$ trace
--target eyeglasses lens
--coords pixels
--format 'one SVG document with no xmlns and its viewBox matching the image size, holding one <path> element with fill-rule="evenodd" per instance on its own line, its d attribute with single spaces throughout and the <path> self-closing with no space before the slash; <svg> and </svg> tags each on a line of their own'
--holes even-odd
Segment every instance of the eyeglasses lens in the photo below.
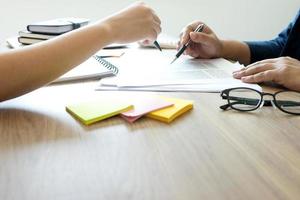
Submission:
<svg viewBox="0 0 300 200">
<path fill-rule="evenodd" d="M 296 114 L 300 114 L 300 93 L 291 91 L 286 91 L 278 93 L 275 97 L 277 105 L 283 110 L 287 111 L 288 112 Z"/>
<path fill-rule="evenodd" d="M 228 99 L 230 104 L 232 108 L 239 110 L 246 111 L 250 111 L 256 109 L 259 105 L 261 101 L 261 95 L 257 92 L 253 90 L 249 89 L 234 89 L 229 92 Z"/>
</svg>

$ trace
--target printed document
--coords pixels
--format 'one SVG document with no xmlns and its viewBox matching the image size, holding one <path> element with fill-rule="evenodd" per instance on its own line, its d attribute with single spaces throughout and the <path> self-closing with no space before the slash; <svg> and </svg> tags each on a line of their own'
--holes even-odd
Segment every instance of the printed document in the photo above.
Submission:
<svg viewBox="0 0 300 200">
<path fill-rule="evenodd" d="M 174 50 L 165 50 L 162 52 L 150 50 L 134 50 L 126 53 L 122 58 L 111 60 L 113 64 L 119 67 L 119 73 L 117 77 L 107 78 L 101 80 L 97 90 L 112 90 L 147 91 L 178 91 L 182 92 L 186 91 L 193 92 L 219 92 L 225 89 L 235 87 L 248 87 L 260 90 L 262 89 L 256 84 L 246 84 L 232 77 L 232 72 L 241 68 L 245 67 L 237 62 L 233 63 L 222 58 L 206 60 L 200 59 L 194 59 L 188 56 L 182 55 L 175 63 L 170 64 L 176 53 Z"/>
</svg>

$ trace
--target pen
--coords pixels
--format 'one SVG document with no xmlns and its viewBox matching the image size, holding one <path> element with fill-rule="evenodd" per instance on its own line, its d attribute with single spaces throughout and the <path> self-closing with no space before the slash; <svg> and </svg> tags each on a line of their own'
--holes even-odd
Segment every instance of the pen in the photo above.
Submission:
<svg viewBox="0 0 300 200">
<path fill-rule="evenodd" d="M 184 45 L 180 48 L 174 59 L 171 63 L 171 64 L 173 63 L 179 58 L 189 45 L 191 41 L 191 39 L 189 39 L 189 41 Z M 199 24 L 201 25 L 198 25 L 194 32 L 202 32 L 204 28 L 204 24 Z"/>
<path fill-rule="evenodd" d="M 162 51 L 162 50 L 158 42 L 156 41 L 154 41 L 154 45 L 158 50 Z"/>
</svg>

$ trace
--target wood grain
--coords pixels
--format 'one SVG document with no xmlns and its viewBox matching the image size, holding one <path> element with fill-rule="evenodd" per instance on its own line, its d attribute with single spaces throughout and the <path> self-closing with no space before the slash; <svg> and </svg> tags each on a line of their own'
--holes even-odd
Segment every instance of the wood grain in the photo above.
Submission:
<svg viewBox="0 0 300 200">
<path fill-rule="evenodd" d="M 59 85 L 43 88 L 27 95 L 0 104 L 0 199 L 103 199 L 152 199 L 174 200 L 223 199 L 229 200 L 252 199 L 298 199 L 300 195 L 300 118 L 287 115 L 273 108 L 264 108 L 252 113 L 242 113 L 231 111 L 222 111 L 218 108 L 223 102 L 218 94 L 176 93 L 168 93 L 164 95 L 188 99 L 195 101 L 194 109 L 169 125 L 150 119 L 145 118 L 132 125 L 117 117 L 102 122 L 89 127 L 84 127 L 65 111 L 65 105 L 76 100 L 82 100 L 104 95 L 133 96 L 138 93 L 93 92 L 95 82 L 85 84 Z"/>
</svg>

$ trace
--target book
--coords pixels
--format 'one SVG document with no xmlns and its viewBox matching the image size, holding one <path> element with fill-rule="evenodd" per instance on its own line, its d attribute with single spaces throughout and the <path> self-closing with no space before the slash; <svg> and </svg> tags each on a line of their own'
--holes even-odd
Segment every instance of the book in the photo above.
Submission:
<svg viewBox="0 0 300 200">
<path fill-rule="evenodd" d="M 45 41 L 47 40 L 41 39 L 32 38 L 22 37 L 18 37 L 18 42 L 24 45 L 29 45 L 34 44 Z"/>
<path fill-rule="evenodd" d="M 34 33 L 39 33 L 46 34 L 57 35 L 65 33 L 81 27 L 86 25 L 89 23 L 89 19 L 79 18 L 58 18 L 60 19 L 56 19 L 38 22 L 27 25 L 27 30 Z"/>
<path fill-rule="evenodd" d="M 99 79 L 105 77 L 112 76 L 118 74 L 118 68 L 100 56 L 95 55 L 89 59 L 60 77 L 51 83 L 58 83 L 72 81 L 79 81 L 89 79 Z"/>
<path fill-rule="evenodd" d="M 51 39 L 57 36 L 55 35 L 42 34 L 34 33 L 24 30 L 20 31 L 19 32 L 19 37 L 26 38 L 31 38 L 44 40 Z"/>
<path fill-rule="evenodd" d="M 95 100 L 88 102 L 79 103 L 71 105 L 66 106 L 66 111 L 70 113 L 71 115 L 80 120 L 80 122 L 81 122 L 86 125 L 90 125 L 94 123 L 114 116 L 126 111 L 133 109 L 133 105 L 130 104 L 119 99 L 113 98 L 103 97 L 103 98 Z"/>
<path fill-rule="evenodd" d="M 166 123 L 170 123 L 171 122 L 175 119 L 193 108 L 193 103 L 192 101 L 174 98 L 160 97 L 163 99 L 175 105 L 159 110 L 147 114 L 147 117 L 161 121 Z"/>
</svg>

